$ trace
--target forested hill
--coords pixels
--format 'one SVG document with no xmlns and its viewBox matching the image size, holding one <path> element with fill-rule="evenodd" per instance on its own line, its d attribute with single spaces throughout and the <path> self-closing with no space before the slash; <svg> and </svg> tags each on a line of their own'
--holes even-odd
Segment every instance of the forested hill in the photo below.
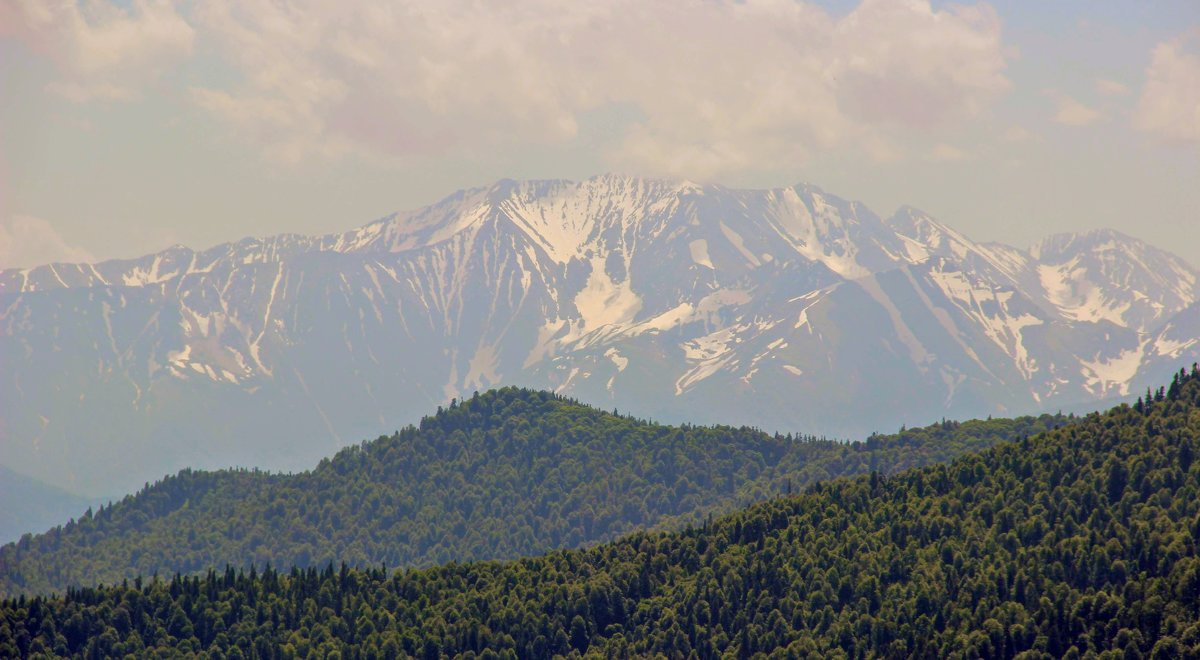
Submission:
<svg viewBox="0 0 1200 660">
<path fill-rule="evenodd" d="M 682 532 L 633 534 L 617 542 L 510 562 L 483 562 L 401 571 L 328 569 L 225 573 L 71 590 L 64 597 L 9 600 L 0 605 L 0 654 L 121 655 L 157 647 L 179 652 L 203 650 L 246 656 L 328 655 L 534 657 L 576 653 L 600 656 L 749 657 L 760 652 L 787 657 L 1200 657 L 1200 427 L 1200 372 L 1194 368 L 1146 404 L 1124 405 L 1031 439 L 1009 443 L 951 462 L 884 477 L 877 474 L 812 486 L 803 494 L 779 498 Z"/>
<path fill-rule="evenodd" d="M 548 393 L 508 388 L 474 396 L 395 434 L 342 451 L 309 472 L 285 476 L 250 471 L 182 472 L 81 520 L 0 548 L 0 594 L 36 593 L 154 574 L 192 573 L 229 564 L 286 567 L 345 562 L 352 566 L 425 566 L 443 562 L 518 557 L 608 540 L 637 529 L 677 527 L 821 480 L 878 470 L 886 473 L 938 461 L 1067 423 L 1057 416 L 939 424 L 853 444 L 769 434 L 746 428 L 670 427 L 608 413 Z"/>
</svg>

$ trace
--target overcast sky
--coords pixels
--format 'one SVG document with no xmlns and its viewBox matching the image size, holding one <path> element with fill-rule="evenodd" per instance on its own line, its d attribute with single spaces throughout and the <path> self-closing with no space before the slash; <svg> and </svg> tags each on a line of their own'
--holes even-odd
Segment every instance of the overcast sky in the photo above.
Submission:
<svg viewBox="0 0 1200 660">
<path fill-rule="evenodd" d="M 1200 6 L 1196 0 L 1011 2 L 967 5 L 898 0 L 795 2 L 790 0 L 426 2 L 323 0 L 0 0 L 0 267 L 140 255 L 179 242 L 199 249 L 252 234 L 332 232 L 357 226 L 392 211 L 425 205 L 458 189 L 504 178 L 582 178 L 609 171 L 754 187 L 812 183 L 889 215 L 901 203 L 919 207 L 977 239 L 1027 246 L 1046 234 L 1110 226 L 1167 248 L 1200 266 Z"/>
</svg>

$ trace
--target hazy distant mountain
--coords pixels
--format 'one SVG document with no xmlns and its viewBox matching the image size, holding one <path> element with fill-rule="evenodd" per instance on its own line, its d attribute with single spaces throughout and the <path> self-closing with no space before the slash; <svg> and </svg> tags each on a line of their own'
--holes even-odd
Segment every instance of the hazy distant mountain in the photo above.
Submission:
<svg viewBox="0 0 1200 660">
<path fill-rule="evenodd" d="M 18 473 L 0 465 L 0 522 L 0 545 L 17 540 L 25 533 L 39 533 L 83 515 L 91 505 L 99 503 Z"/>
<path fill-rule="evenodd" d="M 127 489 L 182 466 L 254 465 L 288 469 L 307 467 L 335 447 L 397 428 L 433 406 L 502 383 L 552 389 L 594 404 L 668 421 L 747 423 L 770 429 L 853 436 L 936 418 L 1020 413 L 1131 394 L 1200 357 L 1196 270 L 1177 257 L 1111 231 L 1052 237 L 1030 250 L 975 242 L 913 208 L 887 218 L 810 186 L 751 191 L 673 181 L 604 176 L 582 181 L 502 181 L 490 187 L 459 192 L 428 208 L 393 215 L 344 234 L 246 239 L 198 253 L 179 246 L 138 259 L 0 271 L 0 398 L 6 402 L 0 445 L 8 465 L 81 491 Z"/>
</svg>

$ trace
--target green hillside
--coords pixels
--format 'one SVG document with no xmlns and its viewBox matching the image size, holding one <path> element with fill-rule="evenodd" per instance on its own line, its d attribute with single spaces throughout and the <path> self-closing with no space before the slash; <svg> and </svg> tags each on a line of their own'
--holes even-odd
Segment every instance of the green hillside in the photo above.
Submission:
<svg viewBox="0 0 1200 660">
<path fill-rule="evenodd" d="M 154 574 L 192 573 L 226 565 L 320 566 L 332 561 L 358 566 L 427 566 L 450 561 L 513 558 L 610 540 L 640 528 L 675 528 L 822 480 L 876 470 L 889 472 L 942 460 L 1068 422 L 1059 416 L 942 424 L 851 444 L 768 434 L 746 428 L 670 427 L 605 412 L 546 393 L 511 388 L 484 393 L 440 411 L 414 427 L 343 451 L 307 473 L 276 475 L 253 471 L 183 472 L 63 527 L 0 548 L 0 594 L 39 593 Z"/>
<path fill-rule="evenodd" d="M 1175 658 L 1200 656 L 1200 435 L 1200 372 L 1193 368 L 1150 402 L 1090 415 L 1071 425 L 955 460 L 886 477 L 876 474 L 822 484 L 677 533 L 636 533 L 617 542 L 509 562 L 481 562 L 396 572 L 328 568 L 244 574 L 235 571 L 69 591 L 63 598 L 10 600 L 0 605 L 0 653 L 123 654 L 153 649 L 218 651 L 231 657 L 354 656 L 548 657 L 554 655 L 709 657 L 1128 657 Z"/>
</svg>

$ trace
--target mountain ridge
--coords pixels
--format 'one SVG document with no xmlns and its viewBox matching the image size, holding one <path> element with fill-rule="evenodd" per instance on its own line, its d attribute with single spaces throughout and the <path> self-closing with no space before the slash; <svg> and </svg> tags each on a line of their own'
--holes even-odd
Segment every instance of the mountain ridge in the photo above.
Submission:
<svg viewBox="0 0 1200 660">
<path fill-rule="evenodd" d="M 180 471 L 117 501 L 39 534 L 0 546 L 0 596 L 43 593 L 151 574 L 190 573 L 221 565 L 311 566 L 334 560 L 357 566 L 423 566 L 450 561 L 508 559 L 564 548 L 591 545 L 640 529 L 675 528 L 822 480 L 876 470 L 884 474 L 954 458 L 969 452 L 1073 422 L 1065 416 L 940 423 L 850 444 L 820 438 L 773 435 L 749 428 L 666 426 L 589 407 L 552 393 L 508 387 L 457 401 L 401 431 L 344 449 L 302 473 L 280 474 L 252 470 Z"/>
<path fill-rule="evenodd" d="M 504 181 L 455 193 L 425 208 L 391 214 L 356 229 L 312 237 L 290 234 L 238 241 L 199 252 L 176 248 L 132 260 L 0 271 L 0 359 L 11 368 L 0 380 L 0 396 L 17 404 L 0 427 L 0 446 L 20 470 L 82 492 L 126 490 L 173 469 L 237 464 L 297 470 L 353 437 L 368 437 L 413 421 L 423 410 L 477 390 L 508 384 L 558 391 L 589 402 L 667 421 L 719 422 L 848 437 L 932 418 L 1024 413 L 1132 394 L 1200 355 L 1196 327 L 1185 322 L 1197 298 L 1196 271 L 1176 257 L 1134 241 L 1110 250 L 1106 241 L 1075 241 L 1072 258 L 1042 264 L 1027 250 L 977 242 L 909 206 L 883 219 L 865 206 L 807 186 L 743 191 L 710 184 L 609 175 L 585 180 Z M 137 475 L 122 478 L 121 452 L 138 456 Z M 847 404 L 865 398 L 879 403 L 864 415 Z M 885 383 L 911 383 L 903 394 Z M 108 420 L 100 438 L 94 419 Z"/>
</svg>

